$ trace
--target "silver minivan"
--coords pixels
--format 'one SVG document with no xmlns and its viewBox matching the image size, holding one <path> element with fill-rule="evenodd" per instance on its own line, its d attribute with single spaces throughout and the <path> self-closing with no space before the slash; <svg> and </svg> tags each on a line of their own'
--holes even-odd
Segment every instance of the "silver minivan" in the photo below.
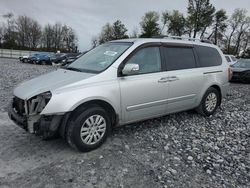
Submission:
<svg viewBox="0 0 250 188">
<path fill-rule="evenodd" d="M 206 116 L 212 115 L 220 104 L 227 91 L 232 72 L 221 50 L 216 46 L 206 42 L 190 39 L 167 37 L 160 38 L 140 39 L 127 39 L 108 42 L 93 49 L 72 63 L 55 71 L 46 74 L 22 83 L 14 89 L 14 96 L 9 108 L 9 117 L 17 124 L 31 133 L 39 135 L 46 139 L 59 135 L 65 139 L 71 146 L 81 151 L 88 151 L 96 148 L 104 142 L 112 128 L 117 125 L 122 125 L 157 117 L 172 113 L 193 109 Z"/>
</svg>

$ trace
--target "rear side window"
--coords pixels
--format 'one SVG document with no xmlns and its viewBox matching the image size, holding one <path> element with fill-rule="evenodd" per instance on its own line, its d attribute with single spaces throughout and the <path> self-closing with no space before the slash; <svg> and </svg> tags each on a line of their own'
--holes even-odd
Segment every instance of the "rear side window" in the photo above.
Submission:
<svg viewBox="0 0 250 188">
<path fill-rule="evenodd" d="M 225 56 L 225 57 L 227 61 L 227 62 L 231 62 L 231 60 L 229 56 Z"/>
<path fill-rule="evenodd" d="M 195 68 L 196 66 L 195 56 L 194 55 L 193 50 L 192 48 L 178 47 L 164 47 L 164 53 L 166 58 L 166 62 L 167 70 L 172 71 L 170 70 L 175 70 L 188 69 Z"/>
<path fill-rule="evenodd" d="M 200 66 L 203 67 L 217 66 L 222 64 L 222 59 L 218 51 L 214 48 L 202 46 L 196 46 L 196 50 L 198 55 Z"/>
</svg>

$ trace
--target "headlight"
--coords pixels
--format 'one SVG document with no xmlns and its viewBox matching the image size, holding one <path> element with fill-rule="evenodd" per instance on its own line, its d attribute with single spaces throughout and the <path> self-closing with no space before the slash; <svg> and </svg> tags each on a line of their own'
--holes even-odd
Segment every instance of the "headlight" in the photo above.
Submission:
<svg viewBox="0 0 250 188">
<path fill-rule="evenodd" d="M 49 91 L 47 92 L 45 92 L 31 98 L 27 101 L 28 111 L 29 115 L 35 115 L 41 112 L 42 112 L 42 111 L 48 103 L 52 96 L 51 92 Z"/>
</svg>

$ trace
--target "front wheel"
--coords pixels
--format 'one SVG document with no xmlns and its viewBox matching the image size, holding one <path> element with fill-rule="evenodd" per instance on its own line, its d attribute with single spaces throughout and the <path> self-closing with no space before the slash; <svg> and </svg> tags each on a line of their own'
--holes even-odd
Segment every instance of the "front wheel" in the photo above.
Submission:
<svg viewBox="0 0 250 188">
<path fill-rule="evenodd" d="M 71 147 L 75 148 L 81 151 L 89 151 L 97 148 L 106 140 L 107 136 L 110 131 L 111 127 L 111 122 L 109 116 L 106 111 L 102 108 L 98 106 L 91 106 L 87 108 L 86 108 L 74 113 L 72 118 L 69 122 L 66 134 L 66 137 L 67 141 Z"/>
<path fill-rule="evenodd" d="M 200 104 L 196 110 L 201 114 L 207 116 L 209 116 L 215 113 L 216 110 L 220 104 L 220 99 L 221 101 L 220 95 L 218 90 L 212 87 L 208 89 L 204 95 Z"/>
</svg>

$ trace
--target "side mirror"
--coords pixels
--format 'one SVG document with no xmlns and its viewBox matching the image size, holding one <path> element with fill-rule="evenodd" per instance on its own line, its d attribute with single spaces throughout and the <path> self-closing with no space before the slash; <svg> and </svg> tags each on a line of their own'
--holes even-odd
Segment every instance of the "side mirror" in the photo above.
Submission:
<svg viewBox="0 0 250 188">
<path fill-rule="evenodd" d="M 139 73 L 139 65 L 137 64 L 126 64 L 123 69 L 122 72 L 123 75 L 134 75 L 138 73 Z"/>
</svg>

